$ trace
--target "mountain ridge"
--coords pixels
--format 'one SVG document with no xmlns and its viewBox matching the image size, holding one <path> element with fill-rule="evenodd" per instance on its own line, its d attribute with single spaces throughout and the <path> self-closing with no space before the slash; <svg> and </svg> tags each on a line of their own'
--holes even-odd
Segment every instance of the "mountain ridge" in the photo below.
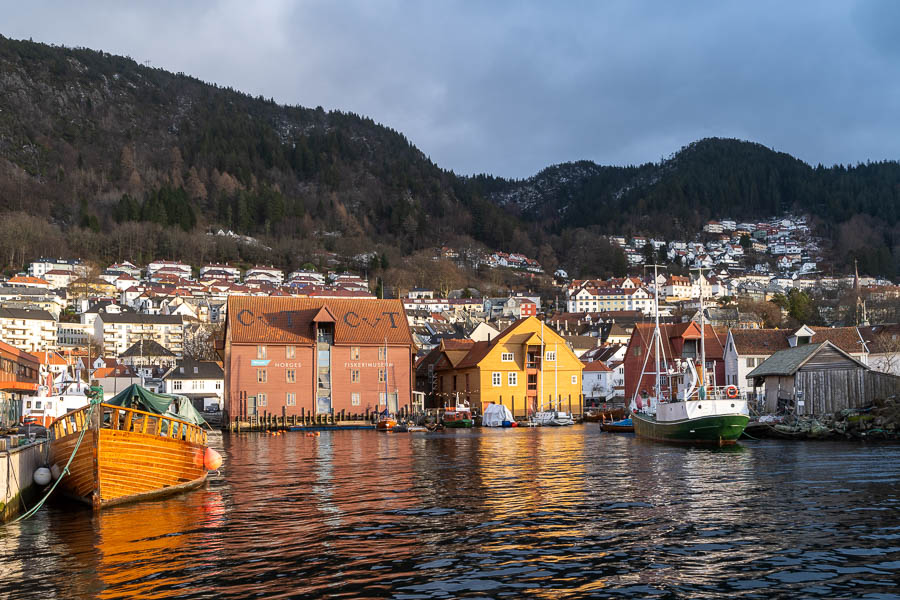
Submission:
<svg viewBox="0 0 900 600">
<path fill-rule="evenodd" d="M 522 181 L 485 175 L 459 176 L 436 165 L 402 134 L 357 114 L 283 105 L 103 52 L 0 38 L 0 159 L 0 210 L 16 217 L 3 233 L 18 239 L 0 242 L 0 262 L 14 269 L 40 246 L 40 237 L 20 230 L 33 228 L 60 248 L 102 261 L 143 260 L 163 256 L 200 260 L 276 262 L 292 269 L 326 251 L 348 256 L 373 250 L 397 260 L 443 243 L 517 251 L 578 274 L 607 275 L 623 268 L 621 252 L 608 245 L 607 234 L 687 236 L 707 219 L 725 216 L 764 218 L 787 211 L 809 212 L 836 247 L 835 264 L 843 268 L 855 258 L 870 273 L 895 276 L 900 249 L 900 167 L 895 161 L 814 168 L 791 156 L 748 141 L 709 138 L 692 143 L 661 162 L 621 167 L 579 161 L 550 166 Z M 196 233 L 222 228 L 257 237 L 265 244 L 253 249 L 225 240 L 200 240 Z"/>
</svg>

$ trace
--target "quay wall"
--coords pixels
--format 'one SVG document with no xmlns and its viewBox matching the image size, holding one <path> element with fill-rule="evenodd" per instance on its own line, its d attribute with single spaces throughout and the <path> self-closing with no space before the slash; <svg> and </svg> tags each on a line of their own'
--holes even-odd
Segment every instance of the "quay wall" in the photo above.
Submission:
<svg viewBox="0 0 900 600">
<path fill-rule="evenodd" d="M 38 486 L 33 481 L 33 475 L 36 469 L 44 464 L 48 441 L 39 441 L 23 446 L 0 452 L 0 522 L 5 522 L 12 519 L 20 513 L 24 511 L 23 504 L 30 509 L 39 492 Z"/>
</svg>

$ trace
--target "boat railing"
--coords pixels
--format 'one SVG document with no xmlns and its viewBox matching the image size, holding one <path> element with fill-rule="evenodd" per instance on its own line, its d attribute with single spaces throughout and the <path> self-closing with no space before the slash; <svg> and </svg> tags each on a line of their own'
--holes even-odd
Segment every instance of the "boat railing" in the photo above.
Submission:
<svg viewBox="0 0 900 600">
<path fill-rule="evenodd" d="M 136 409 L 100 403 L 99 407 L 101 411 L 101 428 L 166 437 L 205 445 L 207 441 L 207 432 L 198 425 L 176 418 L 152 413 Z M 88 405 L 70 412 L 60 417 L 50 425 L 55 439 L 77 433 L 91 425 L 87 421 Z"/>
</svg>

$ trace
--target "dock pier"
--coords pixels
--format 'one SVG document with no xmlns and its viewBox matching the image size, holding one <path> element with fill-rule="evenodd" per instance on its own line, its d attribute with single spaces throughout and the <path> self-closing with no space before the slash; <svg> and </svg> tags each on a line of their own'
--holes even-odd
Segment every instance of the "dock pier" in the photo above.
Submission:
<svg viewBox="0 0 900 600">
<path fill-rule="evenodd" d="M 0 451 L 0 523 L 9 521 L 32 506 L 32 502 L 39 496 L 39 486 L 33 482 L 34 471 L 45 463 L 45 457 L 49 441 L 42 439 L 15 447 L 9 447 Z"/>
</svg>

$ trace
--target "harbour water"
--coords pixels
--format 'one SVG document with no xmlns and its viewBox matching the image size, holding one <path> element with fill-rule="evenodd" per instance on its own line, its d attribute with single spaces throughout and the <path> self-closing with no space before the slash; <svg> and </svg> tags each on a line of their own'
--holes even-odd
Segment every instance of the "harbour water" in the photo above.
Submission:
<svg viewBox="0 0 900 600">
<path fill-rule="evenodd" d="M 375 598 L 593 598 L 616 597 L 696 598 L 745 597 L 900 598 L 900 446 L 753 440 L 723 451 L 651 444 L 627 435 L 604 434 L 591 425 L 526 430 L 459 430 L 436 434 L 383 434 L 367 431 L 324 433 L 320 436 L 246 434 L 223 437 L 226 464 L 205 489 L 173 498 L 111 509 L 98 515 L 70 505 L 52 505 L 28 521 L 0 529 L 0 597 L 13 599 L 94 598 Z"/>
</svg>

